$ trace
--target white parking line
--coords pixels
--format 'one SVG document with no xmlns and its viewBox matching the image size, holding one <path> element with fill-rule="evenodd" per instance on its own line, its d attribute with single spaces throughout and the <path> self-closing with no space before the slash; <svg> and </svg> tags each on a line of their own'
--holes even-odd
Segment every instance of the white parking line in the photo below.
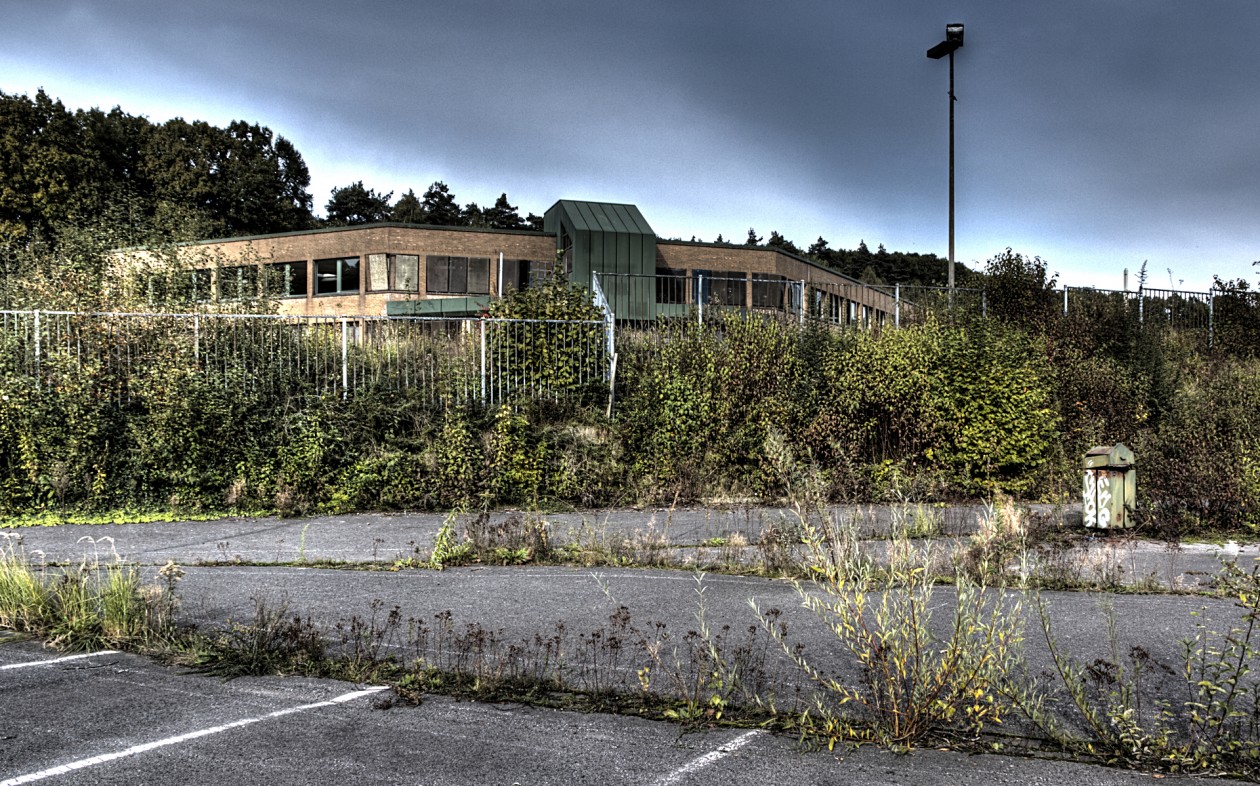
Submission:
<svg viewBox="0 0 1260 786">
<path fill-rule="evenodd" d="M 752 730 L 711 752 L 697 758 L 680 768 L 662 777 L 655 782 L 655 786 L 669 786 L 680 782 L 684 777 L 716 762 L 746 745 L 756 736 L 764 733 L 759 730 Z M 7 786 L 7 784 L 0 784 L 0 786 Z"/>
<path fill-rule="evenodd" d="M 347 702 L 388 689 L 384 685 L 344 694 L 328 700 L 280 710 L 258 717 L 242 719 L 234 722 L 134 746 L 121 751 L 99 755 L 0 782 L 0 786 L 16 786 L 63 774 L 153 750 L 288 715 Z"/>
<path fill-rule="evenodd" d="M 42 666 L 47 666 L 105 655 L 118 654 L 118 651 L 108 650 L 91 653 L 74 655 L 48 660 L 33 661 L 13 664 L 0 665 L 0 671 L 13 669 Z"/>
</svg>

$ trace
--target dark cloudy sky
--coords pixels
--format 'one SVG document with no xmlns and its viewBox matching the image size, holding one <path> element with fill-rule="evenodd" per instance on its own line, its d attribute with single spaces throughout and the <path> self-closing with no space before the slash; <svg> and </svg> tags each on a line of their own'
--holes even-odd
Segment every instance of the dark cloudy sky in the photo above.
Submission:
<svg viewBox="0 0 1260 786">
<path fill-rule="evenodd" d="M 661 236 L 743 239 L 751 225 L 763 236 L 775 229 L 804 247 L 820 235 L 838 247 L 885 244 L 889 249 L 945 254 L 947 247 L 948 64 L 924 56 L 952 21 L 966 23 L 966 46 L 957 54 L 957 257 L 967 263 L 983 262 L 1007 246 L 1045 258 L 1067 284 L 1120 288 L 1122 270 L 1149 260 L 1149 284 L 1204 289 L 1213 276 L 1260 278 L 1260 157 L 1260 0 L 1057 0 L 1053 3 L 1004 0 L 637 0 L 434 0 L 334 2 L 323 0 L 7 0 L 0 32 L 0 91 L 29 94 L 41 87 L 71 107 L 116 106 L 159 122 L 175 116 L 223 124 L 237 118 L 261 123 L 292 140 L 308 161 L 317 211 L 333 188 L 361 179 L 372 189 L 399 193 L 444 179 L 462 202 L 490 203 L 503 191 L 524 211 L 542 212 L 560 197 L 635 203 Z"/>
</svg>

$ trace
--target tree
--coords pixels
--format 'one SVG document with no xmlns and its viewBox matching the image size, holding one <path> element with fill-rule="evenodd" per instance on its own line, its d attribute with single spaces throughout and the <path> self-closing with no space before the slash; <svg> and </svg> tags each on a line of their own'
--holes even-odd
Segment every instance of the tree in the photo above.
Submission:
<svg viewBox="0 0 1260 786">
<path fill-rule="evenodd" d="M 443 226 L 458 226 L 463 225 L 463 217 L 459 206 L 449 188 L 444 182 L 436 181 L 424 193 L 421 203 L 425 223 L 430 225 Z"/>
<path fill-rule="evenodd" d="M 791 241 L 787 239 L 776 231 L 772 231 L 769 239 L 766 244 L 769 247 L 776 248 L 791 254 L 802 255 L 802 251 Z"/>
<path fill-rule="evenodd" d="M 755 229 L 750 227 L 745 245 L 756 246 L 760 244 L 762 238 L 756 235 Z"/>
<path fill-rule="evenodd" d="M 392 214 L 389 202 L 393 191 L 383 195 L 365 187 L 362 181 L 358 181 L 342 188 L 334 188 L 330 199 L 326 206 L 327 224 L 335 226 L 340 226 L 380 222 L 389 220 Z"/>
<path fill-rule="evenodd" d="M 276 138 L 268 128 L 235 120 L 224 130 L 202 121 L 189 122 L 176 118 L 156 128 L 147 140 L 142 175 L 151 180 L 157 210 L 166 205 L 201 212 L 215 231 L 226 236 L 274 232 L 304 228 L 310 225 L 309 173 L 298 151 L 282 137 Z"/>
<path fill-rule="evenodd" d="M 718 244 L 724 244 L 728 242 L 722 235 L 720 232 L 713 243 Z"/>
<path fill-rule="evenodd" d="M 483 214 L 487 226 L 498 229 L 522 229 L 526 228 L 525 222 L 520 217 L 516 207 L 509 203 L 505 192 L 500 195 L 492 207 L 486 209 Z"/>
<path fill-rule="evenodd" d="M 393 206 L 390 211 L 390 217 L 392 221 L 403 223 L 416 224 L 424 223 L 424 211 L 423 206 L 413 190 L 409 189 Z"/>
<path fill-rule="evenodd" d="M 1055 312 L 1057 299 L 1054 291 L 1057 284 L 1057 274 L 1049 275 L 1047 262 L 1038 257 L 1026 257 L 1008 247 L 1004 252 L 990 259 L 986 264 L 985 273 L 981 281 L 990 314 L 1009 321 L 1026 323 L 1034 327 L 1043 325 L 1048 316 Z"/>
<path fill-rule="evenodd" d="M 460 223 L 465 226 L 483 228 L 488 226 L 485 213 L 476 202 L 470 202 L 465 206 L 461 212 Z"/>
<path fill-rule="evenodd" d="M 74 117 L 61 103 L 40 90 L 35 97 L 0 95 L 0 241 L 24 241 L 35 234 L 46 233 L 60 222 L 79 220 L 91 214 L 97 192 L 93 185 L 100 173 L 82 149 L 82 136 Z"/>
</svg>

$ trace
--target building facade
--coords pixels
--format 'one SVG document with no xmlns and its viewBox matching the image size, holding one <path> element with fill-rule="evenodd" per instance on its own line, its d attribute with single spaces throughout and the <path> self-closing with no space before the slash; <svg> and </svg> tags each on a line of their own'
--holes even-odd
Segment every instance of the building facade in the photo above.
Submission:
<svg viewBox="0 0 1260 786">
<path fill-rule="evenodd" d="M 589 287 L 596 275 L 618 320 L 644 320 L 704 305 L 797 312 L 839 323 L 879 324 L 890 318 L 896 306 L 891 296 L 801 257 L 770 247 L 659 240 L 636 206 L 562 200 L 547 211 L 542 232 L 384 223 L 193 243 L 179 249 L 188 266 L 194 268 L 206 300 L 244 300 L 263 294 L 276 302 L 282 314 L 431 316 L 479 314 L 491 300 L 561 271 L 574 283 Z"/>
</svg>

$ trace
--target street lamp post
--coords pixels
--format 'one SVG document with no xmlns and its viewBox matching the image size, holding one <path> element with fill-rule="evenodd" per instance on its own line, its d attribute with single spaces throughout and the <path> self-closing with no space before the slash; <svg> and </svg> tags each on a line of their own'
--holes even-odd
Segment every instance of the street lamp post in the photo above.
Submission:
<svg viewBox="0 0 1260 786">
<path fill-rule="evenodd" d="M 948 286 L 951 302 L 955 284 L 955 276 L 954 179 L 954 103 L 956 99 L 954 93 L 954 52 L 963 46 L 964 32 L 964 25 L 960 23 L 946 24 L 946 39 L 927 51 L 927 56 L 932 59 L 941 59 L 948 54 L 950 63 L 949 92 L 949 173 L 948 257 L 949 261 L 948 272 Z"/>
</svg>

